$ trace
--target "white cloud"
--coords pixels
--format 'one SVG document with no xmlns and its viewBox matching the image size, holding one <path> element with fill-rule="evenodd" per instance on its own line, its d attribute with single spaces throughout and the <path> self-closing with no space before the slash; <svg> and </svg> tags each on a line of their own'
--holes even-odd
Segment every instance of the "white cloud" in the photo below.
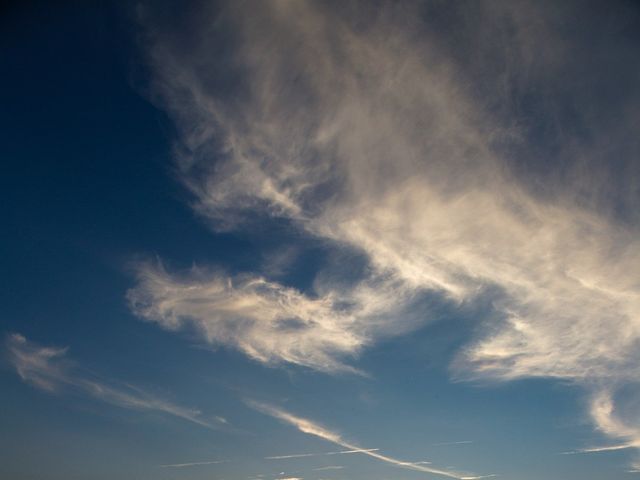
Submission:
<svg viewBox="0 0 640 480">
<path fill-rule="evenodd" d="M 322 426 L 311 420 L 297 416 L 276 407 L 262 403 L 253 401 L 246 401 L 249 406 L 261 412 L 271 416 L 297 428 L 300 431 L 309 435 L 315 436 L 332 443 L 363 454 L 394 466 L 425 473 L 430 473 L 460 480 L 472 480 L 482 478 L 486 476 L 473 476 L 428 466 L 429 462 L 409 462 L 403 461 L 378 453 L 377 449 L 362 449 L 350 442 L 343 439 L 341 435 Z"/>
<path fill-rule="evenodd" d="M 613 451 L 629 449 L 630 448 L 634 448 L 634 444 L 622 444 L 618 445 L 612 445 L 608 446 L 594 447 L 584 448 L 572 451 L 562 452 L 560 454 L 568 455 L 590 453 L 596 453 Z"/>
<path fill-rule="evenodd" d="M 66 358 L 67 348 L 43 347 L 28 340 L 22 335 L 14 333 L 8 336 L 6 341 L 9 359 L 22 379 L 38 388 L 51 392 L 56 392 L 66 389 L 73 390 L 85 395 L 115 406 L 129 409 L 161 412 L 209 428 L 219 428 L 220 422 L 209 420 L 197 410 L 183 407 L 149 394 L 131 385 L 116 386 L 111 383 L 86 374 Z"/>
<path fill-rule="evenodd" d="M 640 404 L 637 399 L 637 386 L 636 391 L 628 392 L 616 402 L 614 389 L 602 387 L 593 394 L 590 406 L 590 413 L 598 429 L 609 436 L 624 442 L 619 444 L 586 448 L 566 453 L 596 453 L 632 449 L 640 449 L 640 423 L 638 415 L 640 411 Z M 640 460 L 635 460 L 632 465 L 634 471 L 640 469 Z"/>
<path fill-rule="evenodd" d="M 155 87 L 182 134 L 177 163 L 182 181 L 194 195 L 194 208 L 218 229 L 239 228 L 255 215 L 286 218 L 303 234 L 365 253 L 371 265 L 361 283 L 346 289 L 320 277 L 309 295 L 257 276 L 238 278 L 194 272 L 184 279 L 147 264 L 140 268 L 140 283 L 129 294 L 136 313 L 173 330 L 192 323 L 213 343 L 229 345 L 264 363 L 288 362 L 330 372 L 353 369 L 346 360 L 387 335 L 404 333 L 429 320 L 428 314 L 408 315 L 408 304 L 423 292 L 434 292 L 454 304 L 473 301 L 490 286 L 494 294 L 494 318 L 480 326 L 478 338 L 461 352 L 452 369 L 458 378 L 505 381 L 527 377 L 551 377 L 582 384 L 597 396 L 591 414 L 596 425 L 609 436 L 636 438 L 636 429 L 626 411 L 614 422 L 601 395 L 612 395 L 624 384 L 638 382 L 640 331 L 640 236 L 635 225 L 623 224 L 614 216 L 615 188 L 589 172 L 595 158 L 607 158 L 597 133 L 608 136 L 612 127 L 604 122 L 586 125 L 595 138 L 555 133 L 553 140 L 570 146 L 562 150 L 569 174 L 549 173 L 543 189 L 523 181 L 535 168 L 522 172 L 520 155 L 550 170 L 553 159 L 534 157 L 538 147 L 522 126 L 511 98 L 528 90 L 545 92 L 540 118 L 557 118 L 561 111 L 545 106 L 564 94 L 572 101 L 597 102 L 597 94 L 579 97 L 557 81 L 581 50 L 556 25 L 562 22 L 559 11 L 543 12 L 534 4 L 474 7 L 486 22 L 479 27 L 462 14 L 457 17 L 469 51 L 449 51 L 437 32 L 416 23 L 421 16 L 390 6 L 365 12 L 357 2 L 337 12 L 312 2 L 261 2 L 249 16 L 235 2 L 222 11 L 226 25 L 232 26 L 234 55 L 228 76 L 239 75 L 242 89 L 218 96 L 219 83 L 207 81 L 219 67 L 211 61 L 209 29 L 191 31 L 189 52 L 182 50 L 149 19 L 149 54 L 155 70 Z M 624 129 L 615 132 L 622 143 L 628 140 Z M 585 110 L 598 111 L 599 104 L 591 103 Z M 455 62 L 457 53 L 470 62 Z M 626 206 L 639 205 L 625 196 Z"/>
<path fill-rule="evenodd" d="M 335 470 L 340 470 L 345 468 L 344 466 L 334 465 L 328 465 L 330 466 L 319 467 L 314 469 L 314 471 L 318 471 Z"/>
<path fill-rule="evenodd" d="M 464 440 L 464 441 L 444 442 L 443 442 L 432 444 L 432 446 L 449 446 L 458 445 L 471 444 L 475 442 L 468 440 Z"/>
<path fill-rule="evenodd" d="M 218 344 L 234 346 L 255 360 L 266 363 L 288 362 L 330 372 L 342 371 L 357 372 L 354 368 L 342 362 L 340 358 L 356 354 L 376 336 L 383 334 L 388 327 L 383 321 L 383 317 L 398 311 L 398 299 L 405 298 L 408 302 L 412 294 L 396 282 L 385 281 L 385 290 L 378 289 L 383 279 L 374 284 L 364 283 L 349 291 L 332 291 L 323 296 L 313 297 L 258 276 L 243 276 L 231 277 L 218 272 L 205 272 L 195 269 L 181 279 L 167 273 L 161 265 L 146 264 L 139 267 L 139 284 L 127 294 L 135 314 L 174 331 L 188 325 L 194 325 L 208 341 Z"/>
<path fill-rule="evenodd" d="M 168 464 L 160 465 L 161 468 L 181 468 L 197 466 L 203 466 L 224 463 L 224 461 L 207 461 L 203 462 L 196 462 L 186 463 L 172 464 Z"/>
<path fill-rule="evenodd" d="M 265 459 L 272 460 L 288 459 L 319 456 L 326 456 L 348 454 L 360 453 L 377 451 L 380 449 L 356 449 L 352 450 L 347 450 L 332 452 L 315 453 L 295 454 L 274 456 L 264 457 Z"/>
</svg>

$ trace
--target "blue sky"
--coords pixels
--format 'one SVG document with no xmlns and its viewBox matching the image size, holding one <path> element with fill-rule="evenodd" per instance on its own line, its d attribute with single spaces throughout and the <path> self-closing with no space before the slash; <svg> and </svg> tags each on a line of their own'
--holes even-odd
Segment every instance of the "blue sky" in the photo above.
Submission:
<svg viewBox="0 0 640 480">
<path fill-rule="evenodd" d="M 0 477 L 15 479 L 283 479 L 328 480 L 452 478 L 559 479 L 628 479 L 639 471 L 640 224 L 639 91 L 640 10 L 634 2 L 142 2 L 16 2 L 0 14 L 2 170 L 1 302 Z"/>
</svg>

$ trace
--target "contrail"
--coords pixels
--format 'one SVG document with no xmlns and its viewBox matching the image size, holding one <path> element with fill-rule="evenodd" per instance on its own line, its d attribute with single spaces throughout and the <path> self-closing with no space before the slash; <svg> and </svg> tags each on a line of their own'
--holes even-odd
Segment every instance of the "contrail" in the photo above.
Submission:
<svg viewBox="0 0 640 480">
<path fill-rule="evenodd" d="M 639 446 L 635 443 L 629 443 L 625 444 L 622 444 L 610 446 L 597 447 L 587 448 L 570 451 L 564 452 L 560 454 L 567 455 L 593 453 L 622 450 L 632 448 L 636 448 Z"/>
<path fill-rule="evenodd" d="M 382 461 L 399 467 L 421 472 L 430 473 L 460 480 L 476 480 L 489 477 L 495 475 L 481 476 L 469 476 L 454 472 L 430 467 L 422 463 L 402 461 L 379 453 L 375 450 L 362 449 L 342 439 L 340 435 L 327 429 L 312 421 L 301 417 L 296 416 L 278 408 L 251 400 L 244 401 L 252 408 L 263 413 L 278 419 L 295 427 L 302 432 L 315 436 L 350 450 L 358 450 L 359 452 Z"/>
<path fill-rule="evenodd" d="M 315 456 L 324 456 L 333 455 L 348 454 L 361 453 L 378 451 L 380 449 L 359 449 L 338 451 L 332 452 L 316 453 L 294 454 L 290 455 L 274 456 L 264 457 L 265 459 L 272 460 L 286 459 L 295 458 L 310 457 Z"/>
<path fill-rule="evenodd" d="M 456 445 L 469 444 L 473 443 L 473 441 L 467 440 L 465 441 L 445 442 L 432 444 L 432 446 L 447 446 Z"/>
<path fill-rule="evenodd" d="M 224 463 L 224 461 L 207 461 L 203 462 L 194 462 L 190 463 L 172 464 L 159 465 L 159 467 L 164 468 L 178 468 L 196 466 L 208 465 Z"/>
</svg>

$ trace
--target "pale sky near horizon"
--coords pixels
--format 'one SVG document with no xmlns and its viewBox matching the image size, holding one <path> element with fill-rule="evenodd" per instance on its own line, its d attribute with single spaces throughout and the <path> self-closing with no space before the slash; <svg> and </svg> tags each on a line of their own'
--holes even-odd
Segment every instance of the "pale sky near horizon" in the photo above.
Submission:
<svg viewBox="0 0 640 480">
<path fill-rule="evenodd" d="M 2 162 L 0 330 L 0 477 L 9 479 L 408 480 L 416 479 L 621 480 L 640 475 L 640 4 L 632 1 L 194 1 L 102 1 L 96 2 L 15 2 L 0 10 Z"/>
</svg>

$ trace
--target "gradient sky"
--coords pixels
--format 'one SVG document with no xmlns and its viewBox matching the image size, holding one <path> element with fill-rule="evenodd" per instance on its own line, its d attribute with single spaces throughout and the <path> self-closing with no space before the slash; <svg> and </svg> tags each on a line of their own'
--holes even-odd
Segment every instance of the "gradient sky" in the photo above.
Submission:
<svg viewBox="0 0 640 480">
<path fill-rule="evenodd" d="M 640 471 L 640 11 L 638 2 L 425 1 L 417 2 L 355 1 L 105 2 L 17 2 L 0 10 L 1 249 L 0 477 L 10 479 L 410 480 L 414 479 L 615 480 L 635 477 Z"/>
</svg>

